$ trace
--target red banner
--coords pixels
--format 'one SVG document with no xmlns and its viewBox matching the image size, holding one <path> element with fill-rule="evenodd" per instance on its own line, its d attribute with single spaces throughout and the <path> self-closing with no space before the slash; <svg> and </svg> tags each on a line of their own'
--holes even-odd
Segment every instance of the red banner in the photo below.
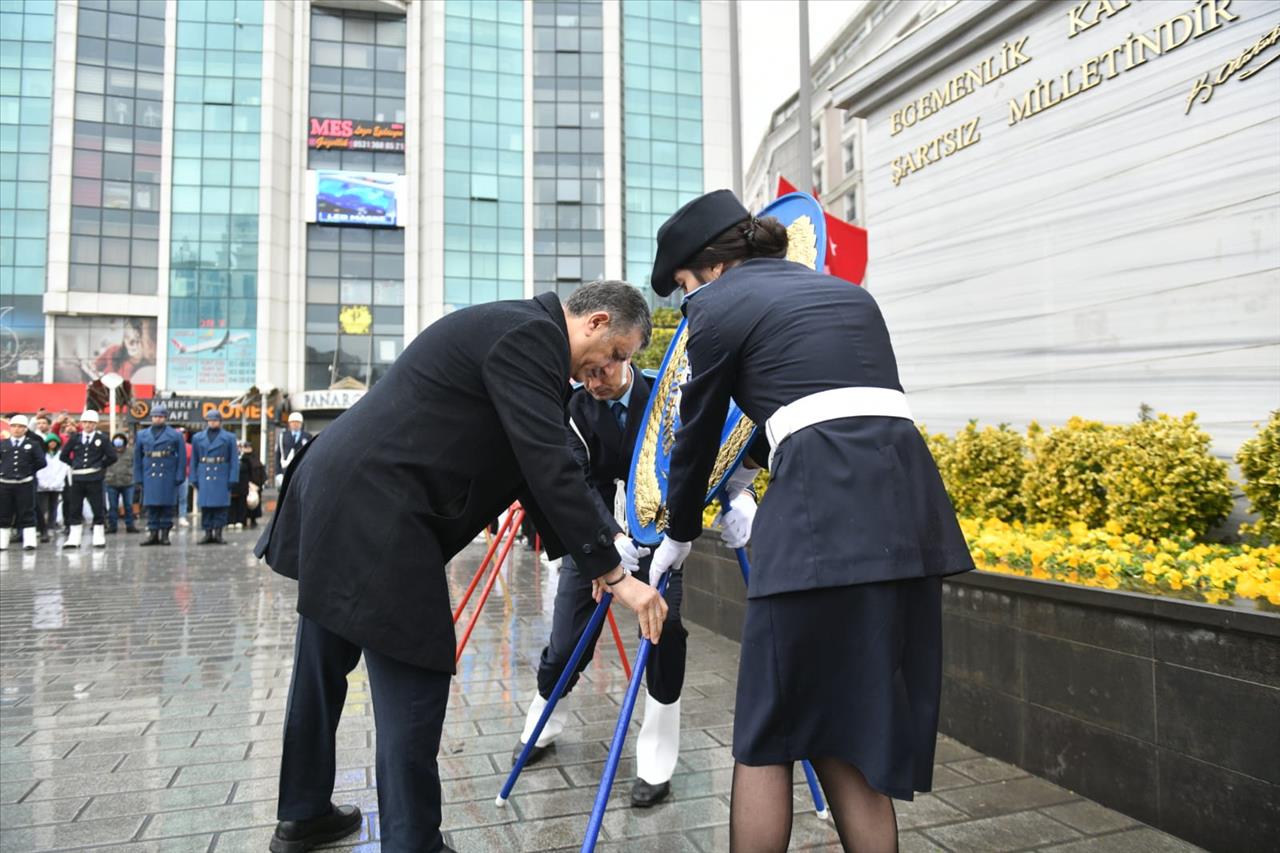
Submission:
<svg viewBox="0 0 1280 853">
<path fill-rule="evenodd" d="M 828 273 L 860 286 L 865 276 L 868 259 L 868 231 L 824 212 L 827 238 L 826 264 Z M 796 187 L 779 175 L 777 197 L 797 191 Z"/>
</svg>

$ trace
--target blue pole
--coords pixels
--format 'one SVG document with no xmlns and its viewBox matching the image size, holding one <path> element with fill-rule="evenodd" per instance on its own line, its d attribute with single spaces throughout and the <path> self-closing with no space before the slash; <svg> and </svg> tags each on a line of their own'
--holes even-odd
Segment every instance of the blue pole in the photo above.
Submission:
<svg viewBox="0 0 1280 853">
<path fill-rule="evenodd" d="M 612 594 L 606 593 L 598 604 L 554 687 L 551 695 L 528 741 L 524 746 L 505 783 L 495 802 L 496 807 L 504 807 L 524 766 L 548 720 L 562 696 L 586 649 L 595 633 L 600 627 L 613 598 Z"/>
<path fill-rule="evenodd" d="M 802 767 L 813 799 L 816 812 L 819 818 L 825 820 L 829 816 L 819 782 L 809 760 L 802 760 Z M 745 548 L 735 548 L 735 552 L 745 583 L 749 583 L 750 567 Z"/>
<path fill-rule="evenodd" d="M 642 677 L 653 646 L 650 641 L 643 639 L 633 669 L 633 674 L 624 698 L 600 784 L 580 853 L 592 853 L 595 848 L 614 779 L 616 775 Z M 658 592 L 664 596 L 670 575 L 669 570 L 659 581 Z"/>
</svg>

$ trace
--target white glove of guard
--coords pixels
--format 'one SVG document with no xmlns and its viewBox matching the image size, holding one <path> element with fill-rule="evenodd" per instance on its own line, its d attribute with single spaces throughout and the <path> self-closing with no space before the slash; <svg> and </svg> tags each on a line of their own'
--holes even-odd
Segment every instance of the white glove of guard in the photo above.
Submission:
<svg viewBox="0 0 1280 853">
<path fill-rule="evenodd" d="M 619 534 L 614 541 L 615 547 L 619 554 L 622 567 L 629 573 L 636 573 L 639 569 L 639 560 L 652 552 L 647 548 L 639 547 L 628 537 L 624 534 Z"/>
<path fill-rule="evenodd" d="M 692 548 L 692 543 L 674 540 L 664 535 L 663 539 L 655 551 L 649 570 L 649 584 L 653 587 L 657 587 L 662 576 L 671 569 L 680 567 L 686 559 Z"/>
<path fill-rule="evenodd" d="M 735 549 L 745 547 L 750 540 L 751 530 L 757 508 L 754 496 L 748 492 L 744 491 L 730 499 L 728 507 L 716 518 L 721 526 L 721 539 L 729 547 Z"/>
</svg>

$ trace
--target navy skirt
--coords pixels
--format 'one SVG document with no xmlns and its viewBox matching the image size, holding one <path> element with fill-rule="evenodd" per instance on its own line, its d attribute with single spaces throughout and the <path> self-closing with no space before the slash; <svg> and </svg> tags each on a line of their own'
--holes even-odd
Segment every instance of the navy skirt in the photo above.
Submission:
<svg viewBox="0 0 1280 853">
<path fill-rule="evenodd" d="M 931 788 L 941 682 L 941 577 L 926 577 L 777 594 L 748 600 L 742 643 L 735 715 L 733 753 L 739 763 L 755 766 L 782 764 L 804 759 L 835 757 L 857 767 L 875 790 L 905 801 Z"/>
</svg>

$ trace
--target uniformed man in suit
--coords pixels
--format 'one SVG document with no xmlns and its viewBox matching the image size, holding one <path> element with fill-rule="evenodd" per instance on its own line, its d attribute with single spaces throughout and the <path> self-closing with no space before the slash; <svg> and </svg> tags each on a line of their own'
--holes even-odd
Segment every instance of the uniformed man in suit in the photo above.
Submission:
<svg viewBox="0 0 1280 853">
<path fill-rule="evenodd" d="M 239 452 L 236 438 L 221 428 L 222 418 L 217 409 L 211 409 L 205 416 L 207 428 L 193 436 L 191 477 L 193 486 L 197 489 L 204 537 L 196 544 L 224 544 L 223 531 L 227 523 L 231 496 L 231 485 L 238 481 L 239 469 Z"/>
<path fill-rule="evenodd" d="M 599 499 L 599 510 L 619 536 L 624 531 L 616 519 L 625 519 L 625 485 L 651 387 L 645 376 L 630 363 L 614 365 L 597 376 L 590 377 L 569 397 L 570 445 L 584 467 Z M 661 642 L 656 648 L 646 672 L 647 688 L 641 731 L 637 740 L 637 773 L 631 791 L 631 803 L 638 808 L 656 805 L 668 796 L 678 754 L 680 727 L 680 700 L 686 661 L 687 633 L 680 619 L 682 573 L 672 575 L 665 596 L 669 608 Z M 591 578 L 580 573 L 571 557 L 565 557 L 560 569 L 549 644 L 542 650 L 537 675 L 537 685 L 527 713 L 525 726 L 513 754 L 514 761 L 527 743 L 593 611 Z M 527 762 L 531 764 L 541 759 L 561 733 L 569 715 L 565 699 L 592 658 L 603 624 L 584 654 L 560 702 L 540 734 Z M 625 566 L 647 582 L 649 564 L 648 549 L 637 549 L 628 537 L 621 537 L 619 549 Z"/>
<path fill-rule="evenodd" d="M 941 577 L 974 567 L 932 456 L 911 419 L 887 329 L 873 297 L 865 290 L 786 259 L 790 235 L 775 217 L 753 218 L 728 189 L 694 199 L 660 227 L 651 284 L 662 297 L 683 288 L 690 378 L 682 388 L 680 428 L 671 455 L 667 530 L 653 557 L 652 574 L 680 564 L 702 528 L 703 501 L 731 397 L 769 437 L 771 481 L 758 513 L 750 496 L 734 495 L 724 524 L 747 533 L 754 543 L 735 709 L 730 848 L 786 851 L 791 831 L 793 763 L 808 758 L 820 778 L 845 850 L 892 851 L 898 845 L 892 800 L 930 789 L 941 677 Z"/>
<path fill-rule="evenodd" d="M 64 501 L 64 519 L 69 527 L 69 537 L 63 544 L 64 548 L 80 548 L 83 535 L 83 502 L 88 499 L 93 516 L 92 547 L 105 547 L 105 505 L 104 484 L 105 470 L 117 461 L 118 453 L 108 436 L 98 431 L 99 415 L 95 410 L 85 409 L 80 418 L 81 434 L 69 438 L 59 456 L 71 468 L 71 483 Z"/>
<path fill-rule="evenodd" d="M 38 441 L 28 434 L 28 418 L 19 414 L 9 420 L 10 432 L 8 438 L 0 439 L 0 550 L 6 550 L 10 544 L 11 528 L 21 529 L 23 550 L 32 550 L 36 548 L 37 535 L 35 506 L 36 500 L 36 472 L 46 466 L 45 454 Z"/>
<path fill-rule="evenodd" d="M 277 487 L 282 480 L 283 474 L 301 449 L 305 445 L 313 439 L 313 435 L 303 429 L 304 417 L 300 412 L 292 412 L 288 417 L 288 429 L 280 433 L 276 446 L 275 455 Z"/>
<path fill-rule="evenodd" d="M 579 288 L 563 305 L 554 293 L 469 307 L 450 313 L 425 329 L 367 394 L 302 449 L 288 468 L 277 510 L 257 548 L 276 572 L 298 579 L 299 626 L 286 720 L 274 851 L 299 851 L 350 832 L 361 822 L 358 808 L 332 805 L 336 733 L 349 673 L 363 656 L 367 665 L 376 723 L 378 801 L 383 851 L 444 851 L 437 755 L 455 660 L 455 637 L 445 565 L 517 498 L 533 516 L 552 556 L 570 552 L 583 575 L 609 584 L 618 601 L 637 612 L 644 636 L 657 640 L 667 609 L 656 590 L 624 573 L 612 530 L 566 443 L 566 405 L 571 378 L 583 379 L 629 359 L 647 342 L 652 328 L 648 308 L 639 291 L 623 282 L 596 282 Z M 377 433 L 398 436 L 396 441 L 370 442 Z"/>
<path fill-rule="evenodd" d="M 137 433 L 133 465 L 135 481 L 142 484 L 142 505 L 146 513 L 148 537 L 143 546 L 170 545 L 170 532 L 172 528 L 179 489 L 184 487 L 186 462 L 186 444 L 181 432 L 167 424 L 167 406 L 162 402 L 155 402 L 151 409 L 151 426 Z"/>
</svg>

